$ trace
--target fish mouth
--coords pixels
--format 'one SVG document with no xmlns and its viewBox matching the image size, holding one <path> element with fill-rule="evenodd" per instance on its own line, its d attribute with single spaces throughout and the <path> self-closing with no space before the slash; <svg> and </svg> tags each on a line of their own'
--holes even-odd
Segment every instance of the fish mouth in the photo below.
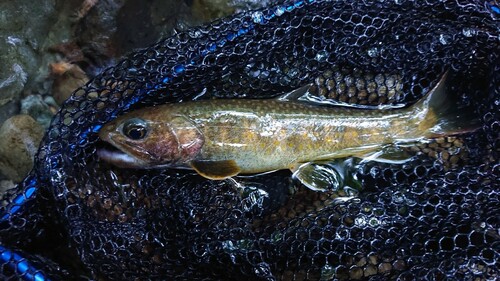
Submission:
<svg viewBox="0 0 500 281">
<path fill-rule="evenodd" d="M 145 168 L 145 163 L 129 154 L 124 152 L 118 148 L 106 142 L 99 143 L 96 151 L 99 158 L 120 168 Z"/>
</svg>

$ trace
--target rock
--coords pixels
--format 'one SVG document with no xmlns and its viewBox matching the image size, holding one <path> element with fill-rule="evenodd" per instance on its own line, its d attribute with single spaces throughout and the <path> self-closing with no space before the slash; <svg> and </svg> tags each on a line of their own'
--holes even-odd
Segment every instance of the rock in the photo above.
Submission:
<svg viewBox="0 0 500 281">
<path fill-rule="evenodd" d="M 201 18 L 205 21 L 207 21 L 226 16 L 233 14 L 235 12 L 235 8 L 232 5 L 231 1 L 225 0 L 194 0 L 192 8 L 193 8 L 193 13 L 197 18 Z"/>
<path fill-rule="evenodd" d="M 50 64 L 51 71 L 51 75 L 53 78 L 52 94 L 54 98 L 58 105 L 62 105 L 63 102 L 68 98 L 69 98 L 75 89 L 87 83 L 88 78 L 84 71 L 78 66 L 74 64 L 63 62 L 59 62 Z"/>
<path fill-rule="evenodd" d="M 0 172 L 7 178 L 16 182 L 21 181 L 31 169 L 33 165 L 34 157 L 44 133 L 42 126 L 36 122 L 33 118 L 28 115 L 15 115 L 4 122 L 0 128 Z"/>
<path fill-rule="evenodd" d="M 46 103 L 49 107 L 51 114 L 54 115 L 56 114 L 60 107 L 59 106 L 55 100 L 52 96 L 45 96 L 43 99 L 44 103 Z"/>
<path fill-rule="evenodd" d="M 5 76 L 3 77 L 0 76 L 0 90 L 2 94 L 0 97 L 0 106 L 12 101 L 16 99 L 22 91 L 27 81 L 27 74 L 21 65 L 17 63 L 13 63 L 11 66 L 11 69 L 7 69 L 3 71 L 0 71 L 0 75 Z"/>
<path fill-rule="evenodd" d="M 74 38 L 80 50 L 92 65 L 82 68 L 88 73 L 100 72 L 103 68 L 113 64 L 116 58 L 137 49 L 148 46 L 160 38 L 170 34 L 178 21 L 183 22 L 190 18 L 190 9 L 183 1 L 173 0 L 151 0 L 146 4 L 141 0 L 107 0 L 95 1 L 85 0 L 93 5 L 91 9 L 80 9 Z"/>
<path fill-rule="evenodd" d="M 265 7 L 273 3 L 273 0 L 192 0 L 193 14 L 195 16 L 197 16 L 206 21 L 210 21 L 218 18 L 228 16 L 234 13 L 237 13 L 253 9 L 257 9 Z"/>
<path fill-rule="evenodd" d="M 270 5 L 276 2 L 272 0 L 232 0 L 231 3 L 236 9 L 236 12 L 240 12 L 253 9 L 259 9 Z"/>
<path fill-rule="evenodd" d="M 10 180 L 0 180 L 0 196 L 3 196 L 7 190 L 14 188 L 15 186 L 14 182 Z"/>
<path fill-rule="evenodd" d="M 18 113 L 20 109 L 18 103 L 13 101 L 6 104 L 0 106 L 0 124 L 3 124 L 3 122 L 12 116 Z M 1 94 L 1 89 L 0 92 Z"/>
<path fill-rule="evenodd" d="M 51 0 L 30 1 L 26 0 L 18 1 L 0 1 L 0 62 L 0 93 L 1 91 L 0 105 L 12 100 L 18 100 L 24 89 L 32 80 L 31 76 L 38 71 L 40 64 L 40 53 L 43 53 L 43 44 L 46 40 L 48 31 L 55 11 L 55 1 Z"/>
<path fill-rule="evenodd" d="M 68 3 L 78 1 L 76 0 L 63 1 L 45 0 L 36 1 L 26 0 L 0 1 L 0 121 L 0 125 L 8 118 L 19 112 L 21 98 L 34 93 L 47 94 L 50 84 L 46 83 L 48 75 L 48 69 L 46 65 L 54 60 L 57 55 L 46 52 L 47 47 L 57 42 L 67 41 L 72 27 L 65 15 L 74 11 Z"/>
<path fill-rule="evenodd" d="M 39 123 L 44 127 L 42 128 L 48 128 L 54 114 L 49 105 L 46 103 L 41 95 L 31 95 L 21 100 L 21 114 L 25 114 L 29 115 Z"/>
</svg>

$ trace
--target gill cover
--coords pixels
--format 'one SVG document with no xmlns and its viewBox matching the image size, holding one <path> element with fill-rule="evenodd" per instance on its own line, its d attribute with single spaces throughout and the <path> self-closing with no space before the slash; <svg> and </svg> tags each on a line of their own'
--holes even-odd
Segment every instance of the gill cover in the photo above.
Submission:
<svg viewBox="0 0 500 281">
<path fill-rule="evenodd" d="M 194 159 L 199 153 L 204 143 L 204 137 L 202 133 L 198 128 L 194 122 L 190 119 L 183 115 L 172 117 L 172 119 L 169 122 L 169 128 L 177 143 L 177 157 L 170 158 L 176 162 L 185 163 L 189 161 Z"/>
</svg>

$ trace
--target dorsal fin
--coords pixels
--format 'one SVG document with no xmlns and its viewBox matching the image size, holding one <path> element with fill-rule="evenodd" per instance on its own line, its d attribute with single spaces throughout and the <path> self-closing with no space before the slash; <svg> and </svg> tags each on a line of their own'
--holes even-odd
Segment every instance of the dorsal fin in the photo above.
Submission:
<svg viewBox="0 0 500 281">
<path fill-rule="evenodd" d="M 307 84 L 303 86 L 290 92 L 284 94 L 276 98 L 279 100 L 282 101 L 294 101 L 299 99 L 307 94 L 312 84 Z"/>
</svg>

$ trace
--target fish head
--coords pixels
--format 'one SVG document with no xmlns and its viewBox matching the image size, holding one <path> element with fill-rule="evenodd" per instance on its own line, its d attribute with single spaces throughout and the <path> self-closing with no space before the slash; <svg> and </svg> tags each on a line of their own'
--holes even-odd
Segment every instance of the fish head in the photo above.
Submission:
<svg viewBox="0 0 500 281">
<path fill-rule="evenodd" d="M 196 157 L 202 149 L 204 139 L 202 134 L 196 125 L 189 117 L 182 115 L 176 115 L 160 113 L 154 110 L 142 110 L 139 112 L 131 112 L 103 126 L 99 132 L 99 137 L 105 142 L 111 145 L 113 149 L 103 148 L 99 148 L 97 152 L 100 158 L 119 167 L 126 168 L 150 168 L 183 166 Z"/>
</svg>

